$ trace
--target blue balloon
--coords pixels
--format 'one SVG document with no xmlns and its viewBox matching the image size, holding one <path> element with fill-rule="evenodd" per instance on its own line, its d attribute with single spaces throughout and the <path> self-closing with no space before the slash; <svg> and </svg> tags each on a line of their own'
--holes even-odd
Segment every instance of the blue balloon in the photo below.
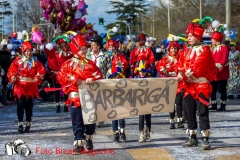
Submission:
<svg viewBox="0 0 240 160">
<path fill-rule="evenodd" d="M 100 35 L 103 39 L 106 38 L 106 33 L 101 33 Z"/>
<path fill-rule="evenodd" d="M 160 42 L 158 45 L 159 48 L 162 43 L 166 44 L 163 46 L 166 48 L 167 48 L 169 41 L 167 38 L 165 39 L 164 39 L 161 41 Z"/>
<path fill-rule="evenodd" d="M 10 40 L 10 44 L 13 44 L 13 48 L 12 51 L 16 52 L 18 48 L 20 48 L 23 42 L 23 40 L 19 40 L 15 38 L 11 38 Z"/>
</svg>

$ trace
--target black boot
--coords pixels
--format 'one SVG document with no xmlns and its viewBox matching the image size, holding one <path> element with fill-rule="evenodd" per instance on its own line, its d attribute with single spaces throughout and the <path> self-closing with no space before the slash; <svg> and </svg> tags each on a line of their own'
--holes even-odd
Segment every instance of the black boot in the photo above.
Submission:
<svg viewBox="0 0 240 160">
<path fill-rule="evenodd" d="M 119 133 L 118 132 L 114 134 L 114 141 L 112 142 L 117 142 L 118 144 L 119 140 Z"/>
<path fill-rule="evenodd" d="M 211 106 L 213 107 L 209 108 L 209 110 L 215 110 L 216 112 L 217 108 L 217 104 L 216 100 L 214 100 L 211 102 Z"/>
<path fill-rule="evenodd" d="M 182 123 L 182 118 L 180 117 L 181 118 L 177 118 L 177 122 L 178 122 L 177 128 L 184 128 L 184 125 Z"/>
<path fill-rule="evenodd" d="M 170 119 L 170 129 L 176 129 L 175 124 L 175 120 L 174 119 Z"/>
<path fill-rule="evenodd" d="M 69 106 L 65 106 L 64 104 L 64 112 L 69 112 L 68 107 Z"/>
<path fill-rule="evenodd" d="M 32 123 L 27 121 L 25 131 L 23 132 L 28 133 L 29 133 L 31 125 L 31 124 Z"/>
<path fill-rule="evenodd" d="M 23 122 L 18 122 L 18 131 L 19 133 L 23 133 L 24 132 L 23 127 Z"/>
<path fill-rule="evenodd" d="M 56 103 L 56 113 L 60 113 L 61 111 L 60 107 L 60 103 Z"/>
<path fill-rule="evenodd" d="M 226 111 L 226 104 L 222 103 L 221 102 L 221 107 L 216 111 Z"/>
<path fill-rule="evenodd" d="M 202 135 L 202 139 L 201 146 L 203 150 L 209 150 L 211 146 L 210 145 L 208 140 L 210 136 L 210 131 L 208 130 L 203 130 L 205 131 L 201 131 Z"/>
<path fill-rule="evenodd" d="M 186 147 L 191 147 L 198 146 L 198 141 L 196 135 L 196 131 L 194 130 L 189 130 L 189 136 L 188 140 L 186 140 L 184 144 L 181 146 Z"/>
<path fill-rule="evenodd" d="M 122 132 L 120 128 L 120 141 L 124 142 L 125 140 L 126 142 L 126 136 L 124 130 Z"/>
<path fill-rule="evenodd" d="M 93 135 L 87 135 L 86 133 L 86 149 L 89 150 L 93 150 L 93 145 L 92 138 L 93 140 Z"/>
<path fill-rule="evenodd" d="M 75 140 L 74 143 L 74 152 L 71 154 L 76 154 L 74 155 L 79 154 L 80 154 L 84 152 L 85 151 L 84 147 L 86 143 L 86 141 L 84 140 Z"/>
</svg>

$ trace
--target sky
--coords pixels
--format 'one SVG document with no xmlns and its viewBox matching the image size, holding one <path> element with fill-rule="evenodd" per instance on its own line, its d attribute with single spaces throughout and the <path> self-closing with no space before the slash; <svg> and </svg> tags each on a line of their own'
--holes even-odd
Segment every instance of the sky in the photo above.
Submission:
<svg viewBox="0 0 240 160">
<path fill-rule="evenodd" d="M 99 18 L 104 18 L 104 21 L 114 21 L 116 19 L 116 15 L 114 14 L 107 14 L 106 11 L 111 10 L 111 6 L 109 0 L 85 0 L 85 2 L 88 6 L 87 10 L 88 14 L 86 17 L 87 19 L 87 23 L 90 23 L 90 21 L 93 25 L 95 22 L 94 29 L 98 31 L 99 34 L 104 33 L 106 32 L 103 26 L 99 25 L 98 22 Z M 104 22 L 104 24 L 110 23 L 112 22 Z M 118 0 L 114 0 L 116 1 Z"/>
</svg>

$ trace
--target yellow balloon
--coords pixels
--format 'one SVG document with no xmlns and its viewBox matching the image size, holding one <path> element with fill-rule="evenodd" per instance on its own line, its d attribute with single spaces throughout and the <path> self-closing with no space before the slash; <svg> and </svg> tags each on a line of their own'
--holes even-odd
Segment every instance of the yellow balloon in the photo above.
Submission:
<svg viewBox="0 0 240 160">
<path fill-rule="evenodd" d="M 200 19 L 195 19 L 191 22 L 197 23 L 200 22 Z"/>
</svg>

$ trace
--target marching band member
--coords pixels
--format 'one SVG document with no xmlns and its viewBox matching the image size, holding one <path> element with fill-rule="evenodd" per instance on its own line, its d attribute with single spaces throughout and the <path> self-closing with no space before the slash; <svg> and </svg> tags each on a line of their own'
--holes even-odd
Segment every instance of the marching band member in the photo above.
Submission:
<svg viewBox="0 0 240 160">
<path fill-rule="evenodd" d="M 103 78 L 105 79 L 106 77 L 108 66 L 107 67 L 108 61 L 108 59 L 106 55 L 101 50 L 103 47 L 102 42 L 103 40 L 101 36 L 95 34 L 90 40 L 91 44 L 91 52 L 88 52 L 86 56 L 86 58 L 94 62 L 94 65 L 95 63 L 97 67 L 101 70 Z"/>
<path fill-rule="evenodd" d="M 136 67 L 137 62 L 141 60 L 144 60 L 149 61 L 151 69 L 153 69 L 153 67 L 155 64 L 154 54 L 153 53 L 150 47 L 148 47 L 145 45 L 146 39 L 146 35 L 142 33 L 138 36 L 139 44 L 138 42 L 139 46 L 133 49 L 130 54 L 130 60 L 129 60 L 131 72 L 131 76 L 133 76 L 134 72 L 134 70 Z"/>
<path fill-rule="evenodd" d="M 197 146 L 198 142 L 196 134 L 197 125 L 196 116 L 196 111 L 198 112 L 199 118 L 199 125 L 201 130 L 202 136 L 202 141 L 201 145 L 202 149 L 210 149 L 210 145 L 208 140 L 210 136 L 209 107 L 209 100 L 212 90 L 210 82 L 215 80 L 216 74 L 216 70 L 215 63 L 212 56 L 209 46 L 205 45 L 201 42 L 204 30 L 202 26 L 204 22 L 207 18 L 206 17 L 201 20 L 198 19 L 191 22 L 188 26 L 186 30 L 186 34 L 188 41 L 189 46 L 185 48 L 181 54 L 179 62 L 179 69 L 180 71 L 177 77 L 180 81 L 183 80 L 186 82 L 186 88 L 184 92 L 184 96 L 182 100 L 184 114 L 188 127 L 187 133 L 189 134 L 189 138 L 183 145 L 183 147 L 188 147 Z"/>
<path fill-rule="evenodd" d="M 119 59 L 116 59 L 116 58 L 112 60 L 112 64 L 111 69 L 109 72 L 109 76 L 106 78 L 111 79 L 116 79 L 125 78 L 124 71 L 124 66 L 125 66 L 129 65 L 124 56 L 123 57 L 119 57 Z M 113 120 L 112 123 L 112 129 L 114 133 L 114 141 L 112 142 L 126 141 L 125 128 L 125 119 L 122 119 L 118 120 Z"/>
<path fill-rule="evenodd" d="M 114 61 L 121 61 L 122 64 L 128 64 L 128 63 L 125 56 L 121 53 L 120 53 L 118 49 L 119 47 L 119 43 L 115 40 L 108 40 L 106 43 L 106 47 L 107 51 L 106 54 L 108 58 L 108 69 L 107 76 L 108 78 L 111 73 L 112 63 Z M 125 73 L 125 69 L 126 70 L 128 66 L 126 65 L 122 65 L 123 69 L 123 73 Z"/>
<path fill-rule="evenodd" d="M 59 82 L 63 88 L 64 93 L 69 97 L 65 104 L 70 104 L 70 113 L 72 121 L 72 127 L 74 135 L 74 148 L 76 153 L 80 153 L 80 151 L 84 149 L 85 145 L 87 150 L 93 150 L 93 142 L 92 144 L 93 135 L 95 132 L 95 124 L 85 125 L 84 124 L 83 120 L 80 100 L 78 86 L 85 81 L 89 85 L 94 81 L 102 78 L 101 72 L 97 66 L 90 60 L 86 59 L 87 49 L 87 44 L 81 35 L 77 34 L 71 41 L 69 45 L 72 52 L 74 56 L 63 64 L 59 71 L 57 77 Z"/>
<path fill-rule="evenodd" d="M 150 131 L 151 133 L 151 114 L 147 114 L 145 115 L 140 115 L 139 118 L 139 130 L 140 134 L 139 143 L 145 142 L 144 141 L 144 118 L 146 121 L 146 129 L 145 131 L 146 135 L 145 135 L 147 143 L 148 142 L 152 141 L 151 140 Z M 136 75 L 135 78 L 150 78 L 151 70 L 149 70 L 149 64 L 147 64 L 145 60 L 141 60 L 137 62 L 137 68 L 135 68 L 135 71 L 134 71 Z"/>
<path fill-rule="evenodd" d="M 68 37 L 63 36 L 59 36 L 55 38 L 52 43 L 48 43 L 44 49 L 44 51 L 47 56 L 48 66 L 51 72 L 53 72 L 53 83 L 54 87 L 59 88 L 61 87 L 59 83 L 56 78 L 57 75 L 62 64 L 66 61 L 72 57 L 72 55 L 69 49 L 68 42 L 69 44 L 70 40 Z M 56 113 L 60 113 L 61 112 L 60 105 L 60 91 L 58 90 L 54 92 L 54 93 L 56 104 Z M 64 112 L 68 112 L 68 108 L 65 104 L 64 107 Z M 53 42 L 56 42 L 56 47 L 53 47 Z M 67 100 L 67 96 L 65 95 L 64 99 Z"/>
<path fill-rule="evenodd" d="M 212 107 L 209 109 L 212 110 L 224 111 L 226 110 L 225 105 L 226 107 L 227 93 L 227 83 L 229 76 L 228 57 L 229 54 L 227 46 L 221 43 L 223 39 L 223 33 L 218 31 L 217 27 L 216 30 L 212 33 L 211 37 L 212 45 L 212 49 L 211 47 L 212 53 L 213 59 L 214 59 L 217 70 L 216 81 L 212 81 L 211 83 L 212 87 L 211 101 Z M 218 83 L 220 85 L 221 101 L 221 106 L 218 110 L 217 107 L 216 95 L 218 87 Z M 221 28 L 223 27 L 219 27 L 219 29 Z"/>
<path fill-rule="evenodd" d="M 158 72 L 163 76 L 166 77 L 176 77 L 178 72 L 177 69 L 178 71 L 177 63 L 179 59 L 180 46 L 177 41 L 170 41 L 168 45 L 168 54 L 164 57 L 158 62 L 156 67 Z M 182 106 L 182 98 L 184 87 L 184 81 L 182 81 L 178 83 L 178 86 L 176 94 L 175 104 L 177 112 L 177 120 L 178 124 L 177 128 L 184 128 L 184 125 L 182 124 L 183 120 L 182 116 L 183 111 Z M 174 110 L 171 114 L 170 112 L 170 129 L 175 129 L 175 108 L 174 106 Z"/>
<path fill-rule="evenodd" d="M 11 64 L 7 74 L 8 80 L 14 84 L 13 92 L 17 99 L 17 104 L 18 126 L 18 131 L 21 133 L 26 132 L 24 133 L 29 133 L 31 125 L 32 117 L 33 102 L 33 98 L 40 98 L 39 96 L 39 92 L 38 85 L 40 85 L 45 75 L 45 70 L 43 66 L 40 61 L 38 61 L 35 57 L 31 56 L 33 55 L 33 46 L 31 42 L 27 41 L 28 42 L 23 42 L 21 49 L 22 55 L 16 58 Z M 24 131 L 23 127 L 23 121 L 24 111 L 25 109 L 26 117 L 26 127 Z"/>
</svg>

